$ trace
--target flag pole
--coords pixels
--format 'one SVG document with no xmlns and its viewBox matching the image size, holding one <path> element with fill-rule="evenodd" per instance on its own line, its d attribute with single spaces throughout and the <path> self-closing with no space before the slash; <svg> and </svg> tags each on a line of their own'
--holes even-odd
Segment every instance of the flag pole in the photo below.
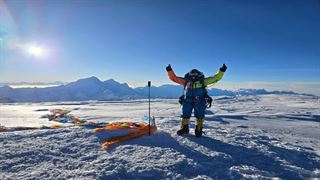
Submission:
<svg viewBox="0 0 320 180">
<path fill-rule="evenodd" d="M 151 122 L 151 115 L 150 110 L 151 112 L 150 103 L 150 95 L 151 81 L 148 81 L 148 91 L 149 105 L 149 137 L 151 134 L 150 126 Z"/>
</svg>

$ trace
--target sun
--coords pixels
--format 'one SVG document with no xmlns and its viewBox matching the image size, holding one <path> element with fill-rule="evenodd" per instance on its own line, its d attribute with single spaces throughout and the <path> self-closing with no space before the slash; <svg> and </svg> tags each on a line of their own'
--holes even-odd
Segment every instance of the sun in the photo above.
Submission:
<svg viewBox="0 0 320 180">
<path fill-rule="evenodd" d="M 38 46 L 32 46 L 28 47 L 27 51 L 30 55 L 40 57 L 44 55 L 44 51 L 43 48 L 42 48 Z"/>
</svg>

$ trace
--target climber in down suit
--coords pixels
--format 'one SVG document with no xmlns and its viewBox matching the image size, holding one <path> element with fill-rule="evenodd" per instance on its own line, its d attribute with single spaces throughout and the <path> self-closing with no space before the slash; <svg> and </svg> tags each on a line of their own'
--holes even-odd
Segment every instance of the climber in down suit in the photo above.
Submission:
<svg viewBox="0 0 320 180">
<path fill-rule="evenodd" d="M 195 133 L 196 137 L 201 137 L 203 132 L 203 127 L 205 115 L 205 110 L 207 106 L 211 107 L 212 98 L 208 94 L 206 88 L 208 85 L 213 84 L 221 80 L 227 68 L 227 67 L 224 63 L 216 74 L 208 77 L 204 77 L 203 73 L 197 70 L 198 69 L 193 69 L 189 72 L 183 77 L 176 76 L 170 64 L 166 68 L 169 77 L 172 81 L 184 86 L 184 95 L 180 97 L 179 101 L 182 105 L 182 110 L 181 129 L 177 131 L 178 136 L 179 135 L 189 134 L 189 123 L 192 112 L 194 109 L 194 115 L 196 118 L 196 124 Z"/>
</svg>

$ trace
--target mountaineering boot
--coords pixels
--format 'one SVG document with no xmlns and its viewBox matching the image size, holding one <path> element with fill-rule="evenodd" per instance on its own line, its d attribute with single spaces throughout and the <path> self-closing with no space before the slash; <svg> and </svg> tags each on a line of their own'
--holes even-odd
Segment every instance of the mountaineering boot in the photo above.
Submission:
<svg viewBox="0 0 320 180">
<path fill-rule="evenodd" d="M 201 137 L 203 132 L 202 129 L 204 128 L 197 126 L 196 125 L 195 132 L 195 136 L 197 137 Z"/>
<path fill-rule="evenodd" d="M 181 123 L 181 129 L 177 131 L 177 134 L 181 136 L 181 135 L 188 134 L 189 132 L 189 124 L 190 118 L 182 118 Z"/>
<path fill-rule="evenodd" d="M 204 120 L 202 119 L 197 119 L 197 122 L 195 130 L 195 136 L 197 137 L 201 137 L 203 132 L 202 130 L 203 128 L 203 124 Z"/>
<path fill-rule="evenodd" d="M 177 131 L 177 134 L 181 136 L 181 135 L 185 135 L 186 133 L 186 136 L 189 132 L 189 125 L 187 124 L 184 125 L 183 124 L 181 129 Z"/>
</svg>

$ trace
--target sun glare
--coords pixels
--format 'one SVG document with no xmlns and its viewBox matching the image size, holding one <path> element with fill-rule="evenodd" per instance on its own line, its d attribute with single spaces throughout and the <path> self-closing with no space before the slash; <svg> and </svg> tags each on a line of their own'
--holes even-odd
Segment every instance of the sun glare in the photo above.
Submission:
<svg viewBox="0 0 320 180">
<path fill-rule="evenodd" d="M 42 48 L 40 47 L 34 46 L 30 46 L 28 49 L 28 53 L 33 56 L 43 56 L 44 52 Z"/>
</svg>

